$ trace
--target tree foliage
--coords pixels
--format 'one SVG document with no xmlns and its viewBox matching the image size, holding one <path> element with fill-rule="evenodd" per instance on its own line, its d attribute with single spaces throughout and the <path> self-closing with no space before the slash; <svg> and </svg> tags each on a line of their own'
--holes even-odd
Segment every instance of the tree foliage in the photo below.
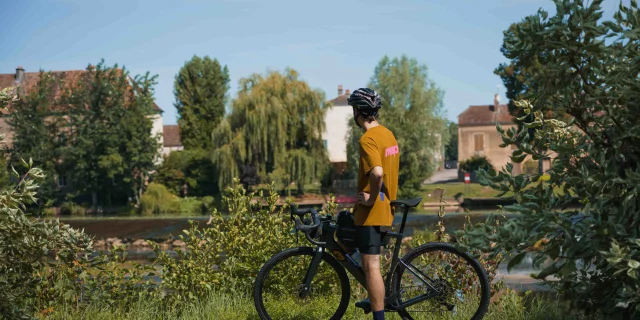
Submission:
<svg viewBox="0 0 640 320">
<path fill-rule="evenodd" d="M 427 75 L 427 67 L 418 63 L 416 59 L 404 56 L 392 59 L 384 56 L 378 64 L 368 86 L 380 94 L 382 101 L 379 122 L 393 132 L 398 142 L 400 149 L 399 197 L 408 197 L 418 194 L 421 188 L 422 182 L 430 177 L 436 169 L 435 155 L 443 150 L 448 138 L 446 123 L 443 115 L 442 98 L 443 93 Z M 349 170 L 357 171 L 359 155 L 358 142 L 363 133 L 352 120 L 350 129 L 347 149 Z"/>
<path fill-rule="evenodd" d="M 232 178 L 241 177 L 244 186 L 257 182 L 258 178 L 271 181 L 276 181 L 279 187 L 286 186 L 295 181 L 300 189 L 307 183 L 319 180 L 329 163 L 327 154 L 322 141 L 321 134 L 325 127 L 324 116 L 326 107 L 324 93 L 310 88 L 307 83 L 299 79 L 298 73 L 292 69 L 287 69 L 285 73 L 271 72 L 264 76 L 256 74 L 240 80 L 238 96 L 233 102 L 231 114 L 222 121 L 213 134 L 214 151 L 212 156 L 218 179 L 218 185 L 221 190 L 232 183 Z"/>
<path fill-rule="evenodd" d="M 455 122 L 447 121 L 447 125 L 449 141 L 445 146 L 445 160 L 447 161 L 454 160 L 458 160 L 458 126 Z"/>
<path fill-rule="evenodd" d="M 212 145 L 211 136 L 212 132 L 225 115 L 225 108 L 230 79 L 227 67 L 222 67 L 217 59 L 212 59 L 207 56 L 203 58 L 194 55 L 191 60 L 187 61 L 176 76 L 174 84 L 174 92 L 176 99 L 175 106 L 179 116 L 178 123 L 180 130 L 181 142 L 185 149 L 198 149 L 210 150 Z"/>
<path fill-rule="evenodd" d="M 59 100 L 56 93 L 62 90 L 65 82 L 64 74 L 55 75 L 50 72 L 45 72 L 41 70 L 33 87 L 18 87 L 15 91 L 20 98 L 9 105 L 7 109 L 10 115 L 7 122 L 13 132 L 13 137 L 8 151 L 10 155 L 10 162 L 18 167 L 21 159 L 32 159 L 36 167 L 44 171 L 47 178 L 39 189 L 39 202 L 49 202 L 54 200 L 57 188 L 56 173 L 60 171 L 60 165 L 63 155 L 61 151 L 66 142 L 65 136 L 61 133 L 64 123 L 56 109 Z"/>
<path fill-rule="evenodd" d="M 475 155 L 467 159 L 460 162 L 459 166 L 459 170 L 463 172 L 475 172 L 481 170 L 487 171 L 494 170 L 493 166 L 487 158 L 484 156 Z"/>
<path fill-rule="evenodd" d="M 171 152 L 164 160 L 158 170 L 154 180 L 166 186 L 173 194 L 183 196 L 213 196 L 218 194 L 219 190 L 216 181 L 215 168 L 211 160 L 210 152 L 201 149 L 185 150 Z"/>
<path fill-rule="evenodd" d="M 520 163 L 530 154 L 534 160 L 553 153 L 557 154 L 548 173 L 531 176 L 525 174 L 513 176 L 511 164 L 485 177 L 484 183 L 504 192 L 512 191 L 517 201 L 515 205 L 504 207 L 504 211 L 521 213 L 517 219 L 510 219 L 496 229 L 484 223 L 468 228 L 460 237 L 462 244 L 495 253 L 513 254 L 509 267 L 521 262 L 526 253 L 533 255 L 534 266 L 540 266 L 546 259 L 550 260 L 535 277 L 543 280 L 553 276 L 560 280 L 548 282 L 574 302 L 574 309 L 590 313 L 598 309 L 607 313 L 610 319 L 621 315 L 624 319 L 640 317 L 640 232 L 638 212 L 640 205 L 640 80 L 640 13 L 635 0 L 628 7 L 621 4 L 612 21 L 602 21 L 601 1 L 594 0 L 589 5 L 579 1 L 556 1 L 556 15 L 549 17 L 547 12 L 540 10 L 517 25 L 514 37 L 504 43 L 509 50 L 506 58 L 529 62 L 536 57 L 544 68 L 535 75 L 535 99 L 516 102 L 524 115 L 519 120 L 531 119 L 522 130 L 497 128 L 503 137 L 503 148 L 515 143 L 520 146 L 512 154 L 513 163 Z M 565 111 L 572 118 L 569 123 L 545 117 L 544 111 L 552 105 Z M 581 209 L 571 211 L 565 207 L 572 200 L 570 190 L 581 202 Z M 564 188 L 564 195 L 554 194 L 554 188 Z M 528 129 L 534 129 L 532 138 Z"/>
<path fill-rule="evenodd" d="M 126 69 L 106 66 L 102 62 L 94 68 L 88 68 L 79 81 L 66 92 L 63 98 L 68 110 L 68 145 L 63 151 L 65 155 L 64 163 L 67 176 L 74 184 L 74 189 L 81 194 L 91 193 L 94 206 L 99 202 L 111 205 L 114 196 L 121 204 L 128 198 L 139 200 L 147 173 L 152 170 L 160 147 L 158 137 L 152 135 L 152 121 L 150 117 L 158 112 L 154 110 L 153 93 L 154 78 L 148 74 L 131 78 Z"/>
</svg>

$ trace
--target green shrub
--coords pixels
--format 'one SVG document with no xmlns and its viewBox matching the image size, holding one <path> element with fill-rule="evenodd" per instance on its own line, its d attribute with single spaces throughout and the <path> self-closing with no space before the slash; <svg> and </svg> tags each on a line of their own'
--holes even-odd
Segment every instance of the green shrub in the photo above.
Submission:
<svg viewBox="0 0 640 320">
<path fill-rule="evenodd" d="M 197 215 L 206 214 L 203 211 L 203 201 L 193 197 L 186 198 L 178 198 L 178 207 L 177 212 L 183 215 Z"/>
<path fill-rule="evenodd" d="M 541 10 L 511 27 L 505 34 L 504 53 L 518 67 L 538 65 L 543 68 L 537 72 L 527 72 L 526 80 L 535 85 L 532 91 L 515 99 L 521 129 L 496 126 L 503 139 L 503 149 L 517 144 L 518 149 L 512 151 L 511 161 L 517 164 L 529 157 L 535 160 L 549 156 L 555 157 L 551 167 L 545 174 L 514 174 L 512 164 L 485 176 L 481 183 L 505 192 L 512 192 L 517 203 L 503 208 L 506 213 L 519 213 L 518 219 L 510 219 L 497 229 L 482 223 L 466 229 L 461 236 L 466 245 L 491 253 L 498 253 L 511 256 L 509 266 L 517 264 L 528 254 L 532 255 L 536 272 L 531 276 L 544 281 L 572 301 L 572 309 L 583 310 L 588 314 L 600 312 L 608 319 L 640 319 L 640 84 L 638 80 L 640 53 L 638 38 L 640 23 L 638 2 L 634 0 L 620 5 L 612 20 L 603 17 L 602 1 L 557 1 L 554 15 Z M 580 200 L 581 208 L 566 208 L 573 199 L 571 192 Z M 562 196 L 553 191 L 558 186 L 565 190 Z M 570 122 L 559 121 L 554 114 L 559 118 L 570 118 Z"/>
<path fill-rule="evenodd" d="M 164 159 L 155 176 L 155 181 L 166 186 L 169 191 L 178 196 L 204 196 L 218 193 L 213 164 L 207 151 L 194 149 L 195 150 L 183 150 L 172 152 Z M 187 185 L 187 194 L 183 195 L 183 187 Z"/>
<path fill-rule="evenodd" d="M 459 166 L 459 170 L 463 172 L 473 172 L 477 171 L 481 169 L 487 171 L 493 169 L 493 167 L 489 160 L 484 156 L 475 155 L 470 158 L 466 160 L 460 162 Z"/>
<path fill-rule="evenodd" d="M 13 171 L 18 181 L 17 185 L 0 192 L 0 314 L 9 318 L 17 318 L 34 314 L 42 309 L 45 304 L 57 302 L 53 299 L 43 299 L 44 296 L 51 296 L 64 293 L 59 290 L 62 286 L 52 287 L 47 285 L 51 280 L 62 276 L 61 269 L 49 266 L 49 258 L 54 258 L 58 267 L 73 266 L 78 256 L 87 255 L 91 252 L 91 239 L 85 234 L 57 221 L 36 219 L 27 216 L 24 211 L 27 205 L 35 203 L 35 197 L 37 190 L 37 183 L 45 179 L 42 171 L 23 162 L 26 169 L 26 175 L 20 176 Z"/>
<path fill-rule="evenodd" d="M 83 207 L 73 202 L 69 201 L 62 203 L 60 207 L 60 212 L 62 215 L 83 216 L 86 214 L 86 209 Z"/>
<path fill-rule="evenodd" d="M 168 191 L 164 185 L 156 183 L 150 183 L 145 192 L 140 199 L 140 212 L 143 214 L 151 214 L 170 213 L 179 212 L 180 206 L 179 198 Z"/>
<path fill-rule="evenodd" d="M 210 227 L 199 228 L 196 222 L 192 221 L 189 230 L 185 230 L 179 238 L 186 242 L 186 251 L 177 250 L 177 259 L 171 257 L 156 244 L 152 245 L 158 256 L 156 263 L 162 267 L 161 275 L 163 288 L 171 291 L 176 301 L 195 301 L 204 297 L 214 290 L 222 291 L 235 290 L 239 292 L 249 293 L 259 269 L 273 254 L 296 245 L 296 237 L 290 232 L 293 227 L 286 212 L 287 204 L 277 209 L 275 204 L 279 197 L 277 193 L 271 192 L 267 198 L 261 193 L 247 193 L 241 185 L 228 189 L 223 201 L 228 208 L 229 217 L 224 217 L 215 209 L 211 217 Z M 292 279 L 284 278 L 280 282 L 285 283 Z M 261 201 L 253 201 L 256 195 Z M 291 276 L 295 276 L 297 271 L 292 271 Z M 267 203 L 264 208 L 262 202 Z"/>
</svg>

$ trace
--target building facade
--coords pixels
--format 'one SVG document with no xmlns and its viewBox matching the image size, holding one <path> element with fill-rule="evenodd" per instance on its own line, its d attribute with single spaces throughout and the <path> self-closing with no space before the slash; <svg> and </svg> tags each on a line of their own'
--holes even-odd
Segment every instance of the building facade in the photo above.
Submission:
<svg viewBox="0 0 640 320">
<path fill-rule="evenodd" d="M 328 153 L 330 160 L 337 172 L 341 172 L 347 166 L 347 148 L 348 130 L 350 126 L 349 122 L 353 120 L 353 114 L 352 107 L 348 105 L 347 101 L 350 94 L 350 90 L 343 91 L 342 85 L 338 85 L 338 96 L 332 100 L 328 101 L 332 104 L 332 107 L 326 110 L 325 117 L 325 130 L 322 134 L 322 138 Z"/>
<path fill-rule="evenodd" d="M 458 116 L 458 163 L 467 160 L 475 155 L 486 157 L 496 170 L 499 170 L 509 162 L 514 147 L 501 148 L 502 140 L 500 133 L 496 129 L 496 124 L 500 124 L 505 130 L 516 126 L 508 110 L 508 105 L 498 103 L 497 94 L 493 104 L 481 105 L 474 105 L 470 106 Z M 517 166 L 518 172 L 521 168 Z"/>
</svg>

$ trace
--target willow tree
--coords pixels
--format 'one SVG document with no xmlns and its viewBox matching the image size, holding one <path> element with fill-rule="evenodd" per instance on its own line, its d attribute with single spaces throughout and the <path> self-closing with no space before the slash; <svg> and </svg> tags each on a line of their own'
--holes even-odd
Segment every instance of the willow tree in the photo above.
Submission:
<svg viewBox="0 0 640 320">
<path fill-rule="evenodd" d="M 216 168 L 220 189 L 232 183 L 233 177 L 241 177 L 245 186 L 254 182 L 250 177 L 255 175 L 259 180 L 269 180 L 285 185 L 296 182 L 299 192 L 303 192 L 303 186 L 319 179 L 330 162 L 322 141 L 321 134 L 325 128 L 324 115 L 327 107 L 324 94 L 320 91 L 311 89 L 307 83 L 299 79 L 298 73 L 292 69 L 287 69 L 285 73 L 271 72 L 265 75 L 254 74 L 239 81 L 239 90 L 237 98 L 233 101 L 231 112 L 213 132 L 213 161 Z"/>
<path fill-rule="evenodd" d="M 380 94 L 382 101 L 382 106 L 379 118 L 380 123 L 391 130 L 396 137 L 400 148 L 399 197 L 409 197 L 419 194 L 422 182 L 430 177 L 438 164 L 434 161 L 437 154 L 443 153 L 444 147 L 448 141 L 448 133 L 442 105 L 442 91 L 428 78 L 426 66 L 419 64 L 415 59 L 404 56 L 391 59 L 385 56 L 381 60 L 376 68 L 368 86 Z M 352 120 L 349 132 L 349 142 L 347 148 L 349 170 L 356 170 L 358 166 L 358 159 L 359 155 L 358 142 L 363 132 Z"/>
</svg>

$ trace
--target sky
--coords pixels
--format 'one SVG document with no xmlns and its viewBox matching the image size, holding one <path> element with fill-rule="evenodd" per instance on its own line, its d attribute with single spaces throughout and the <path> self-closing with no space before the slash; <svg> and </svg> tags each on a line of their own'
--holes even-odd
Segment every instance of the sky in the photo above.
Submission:
<svg viewBox="0 0 640 320">
<path fill-rule="evenodd" d="M 163 124 L 177 124 L 177 114 L 174 107 L 173 80 L 182 65 L 195 55 L 215 58 L 228 67 L 231 79 L 230 98 L 236 97 L 238 80 L 254 73 L 264 74 L 269 71 L 283 71 L 288 67 L 295 69 L 312 88 L 323 90 L 327 101 L 336 97 L 338 84 L 351 91 L 366 86 L 378 62 L 385 56 L 393 57 L 408 56 L 427 66 L 428 77 L 444 92 L 444 104 L 447 118 L 453 121 L 470 105 L 491 104 L 495 93 L 500 93 L 502 103 L 507 101 L 501 79 L 492 72 L 501 63 L 507 61 L 500 51 L 504 29 L 542 8 L 554 14 L 554 4 L 549 0 L 468 0 L 464 1 L 428 0 L 309 1 L 261 0 L 152 0 L 146 1 L 126 0 L 0 0 L 0 73 L 14 73 L 17 66 L 23 66 L 27 72 L 83 69 L 104 59 L 107 65 L 123 65 L 134 75 L 149 72 L 158 76 L 155 91 L 156 102 L 164 111 Z M 605 16 L 610 16 L 619 5 L 619 0 L 604 0 Z"/>
</svg>

